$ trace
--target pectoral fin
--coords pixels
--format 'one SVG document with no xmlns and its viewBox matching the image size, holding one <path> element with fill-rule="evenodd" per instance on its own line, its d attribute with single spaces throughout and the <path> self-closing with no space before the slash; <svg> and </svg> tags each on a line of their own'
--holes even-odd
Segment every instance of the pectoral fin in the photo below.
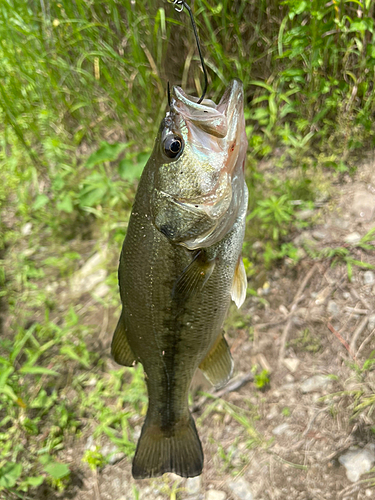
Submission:
<svg viewBox="0 0 375 500">
<path fill-rule="evenodd" d="M 238 308 L 240 308 L 244 301 L 246 297 L 247 281 L 247 277 L 244 265 L 240 255 L 235 271 L 231 291 L 231 297 L 233 301 L 234 301 Z"/>
<path fill-rule="evenodd" d="M 215 267 L 215 260 L 208 260 L 204 251 L 200 250 L 195 256 L 190 264 L 185 268 L 175 284 L 173 290 L 173 296 L 185 300 L 194 292 L 202 288 L 210 277 Z"/>
<path fill-rule="evenodd" d="M 116 327 L 112 341 L 111 348 L 111 353 L 114 360 L 119 364 L 125 366 L 134 366 L 136 358 L 131 349 L 127 339 L 123 318 L 122 313 Z"/>
<path fill-rule="evenodd" d="M 225 385 L 231 377 L 233 370 L 233 362 L 229 347 L 222 333 L 219 335 L 214 345 L 203 361 L 199 366 L 206 377 L 217 389 Z"/>
</svg>

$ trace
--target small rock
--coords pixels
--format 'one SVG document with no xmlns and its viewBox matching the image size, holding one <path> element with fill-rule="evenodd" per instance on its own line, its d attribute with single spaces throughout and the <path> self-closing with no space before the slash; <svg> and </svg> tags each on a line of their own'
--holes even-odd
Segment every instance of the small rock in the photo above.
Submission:
<svg viewBox="0 0 375 500">
<path fill-rule="evenodd" d="M 347 300 L 348 299 L 352 296 L 351 295 L 349 292 L 343 292 L 343 298 Z"/>
<path fill-rule="evenodd" d="M 375 276 L 373 272 L 369 270 L 363 273 L 365 274 L 363 275 L 364 279 L 364 284 L 367 285 L 371 285 L 375 283 Z"/>
<path fill-rule="evenodd" d="M 263 243 L 260 241 L 255 241 L 252 246 L 253 249 L 256 250 L 261 250 L 263 247 Z"/>
<path fill-rule="evenodd" d="M 96 447 L 94 440 L 93 435 L 90 435 L 87 440 L 85 447 L 85 450 L 95 451 Z"/>
<path fill-rule="evenodd" d="M 339 461 L 346 469 L 346 473 L 348 480 L 354 483 L 359 480 L 361 475 L 369 471 L 372 467 L 375 462 L 375 444 L 367 444 L 363 449 L 355 450 L 350 450 L 345 453 L 339 457 Z"/>
<path fill-rule="evenodd" d="M 335 316 L 339 315 L 340 311 L 340 309 L 336 302 L 332 300 L 331 299 L 328 303 L 327 307 L 327 311 L 330 316 Z"/>
<path fill-rule="evenodd" d="M 306 210 L 297 211 L 296 213 L 296 217 L 301 220 L 306 220 L 310 218 L 315 214 L 314 210 L 310 209 L 304 209 Z"/>
<path fill-rule="evenodd" d="M 93 292 L 94 295 L 100 298 L 102 298 L 106 296 L 109 292 L 110 291 L 110 287 L 105 283 L 102 283 L 98 285 Z"/>
<path fill-rule="evenodd" d="M 300 363 L 299 359 L 293 358 L 285 358 L 283 361 L 284 364 L 289 371 L 293 373 L 296 371 Z"/>
<path fill-rule="evenodd" d="M 192 477 L 187 479 L 185 487 L 186 491 L 189 496 L 198 494 L 200 492 L 201 486 L 201 476 L 195 476 L 197 477 Z"/>
<path fill-rule="evenodd" d="M 108 464 L 113 465 L 121 460 L 125 457 L 124 453 L 119 451 L 118 447 L 114 444 L 107 444 L 102 447 L 101 452 L 103 456 L 107 458 Z"/>
<path fill-rule="evenodd" d="M 288 436 L 293 435 L 293 433 L 290 429 L 290 425 L 287 423 L 283 423 L 276 427 L 272 430 L 272 433 L 277 436 L 283 435 L 287 435 Z"/>
<path fill-rule="evenodd" d="M 298 309 L 295 314 L 300 317 L 305 318 L 308 312 L 308 309 L 304 307 L 302 307 Z"/>
<path fill-rule="evenodd" d="M 367 327 L 370 332 L 375 328 L 375 314 L 373 314 L 369 316 L 368 324 Z"/>
<path fill-rule="evenodd" d="M 350 227 L 350 222 L 341 218 L 337 218 L 332 221 L 333 225 L 334 226 L 341 229 L 348 229 L 349 225 Z"/>
<path fill-rule="evenodd" d="M 288 373 L 285 377 L 286 382 L 289 383 L 293 383 L 295 382 L 295 378 L 290 374 Z"/>
<path fill-rule="evenodd" d="M 306 251 L 303 248 L 299 247 L 298 249 L 297 247 L 296 258 L 300 260 L 304 259 L 307 255 Z"/>
<path fill-rule="evenodd" d="M 72 277 L 71 282 L 72 295 L 78 295 L 92 291 L 95 287 L 104 281 L 107 277 L 107 273 L 105 261 L 106 261 L 108 252 L 107 248 L 104 248 L 103 250 L 95 254 L 85 263 L 83 267 L 76 272 Z"/>
<path fill-rule="evenodd" d="M 253 496 L 250 490 L 250 485 L 245 479 L 241 478 L 237 481 L 235 482 L 231 482 L 227 485 L 237 499 L 240 500 L 253 500 Z"/>
<path fill-rule="evenodd" d="M 207 491 L 205 496 L 205 500 L 226 500 L 227 498 L 227 496 L 225 492 L 217 490 L 210 490 L 208 491 Z"/>
<path fill-rule="evenodd" d="M 331 380 L 328 376 L 320 375 L 316 375 L 314 376 L 309 378 L 302 382 L 300 386 L 301 391 L 304 393 L 314 392 L 319 390 L 328 388 L 331 384 Z"/>
<path fill-rule="evenodd" d="M 31 234 L 32 230 L 32 223 L 28 222 L 21 228 L 21 234 L 24 236 L 29 236 Z"/>
<path fill-rule="evenodd" d="M 304 319 L 298 316 L 293 316 L 292 319 L 292 324 L 297 327 L 301 327 L 305 323 Z"/>
<path fill-rule="evenodd" d="M 350 244 L 354 244 L 359 242 L 361 238 L 361 235 L 357 232 L 353 232 L 346 236 L 344 239 L 345 242 Z"/>
<path fill-rule="evenodd" d="M 317 230 L 316 230 L 312 232 L 312 234 L 313 238 L 320 241 L 325 239 L 327 235 L 325 232 Z"/>
<path fill-rule="evenodd" d="M 354 195 L 353 200 L 350 206 L 351 213 L 358 217 L 360 217 L 366 220 L 370 220 L 373 215 L 375 211 L 375 196 L 365 189 L 359 189 Z"/>
</svg>

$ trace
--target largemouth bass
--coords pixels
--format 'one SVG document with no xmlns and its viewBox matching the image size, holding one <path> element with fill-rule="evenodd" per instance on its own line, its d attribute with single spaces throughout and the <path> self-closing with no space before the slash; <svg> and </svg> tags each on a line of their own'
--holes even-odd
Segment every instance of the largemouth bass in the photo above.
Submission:
<svg viewBox="0 0 375 500">
<path fill-rule="evenodd" d="M 188 390 L 198 366 L 212 384 L 220 388 L 232 375 L 233 361 L 221 328 L 232 298 L 239 307 L 245 299 L 247 282 L 241 254 L 244 235 L 248 193 L 244 178 L 244 167 L 247 145 L 243 108 L 244 100 L 242 82 L 233 79 L 218 105 L 207 98 L 198 104 L 198 99 L 187 95 L 178 87 L 173 88 L 170 109 L 161 123 L 152 154 L 141 176 L 120 258 L 119 283 L 123 308 L 112 342 L 112 355 L 117 363 L 128 367 L 139 361 L 144 368 L 149 400 L 148 410 L 133 460 L 132 474 L 135 479 L 159 476 L 166 472 L 173 472 L 186 478 L 201 474 L 203 464 L 203 450 L 188 405 Z"/>
</svg>

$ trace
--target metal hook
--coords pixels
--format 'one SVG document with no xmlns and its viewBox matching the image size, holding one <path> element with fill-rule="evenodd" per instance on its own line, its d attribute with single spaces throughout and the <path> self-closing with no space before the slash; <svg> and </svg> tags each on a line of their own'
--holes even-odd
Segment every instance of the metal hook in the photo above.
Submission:
<svg viewBox="0 0 375 500">
<path fill-rule="evenodd" d="M 199 38 L 198 34 L 192 11 L 189 5 L 183 0 L 170 0 L 172 1 L 176 11 L 180 13 L 183 11 L 184 7 L 186 8 L 189 14 L 191 21 L 198 50 L 204 76 L 205 81 L 202 95 L 197 102 L 199 105 L 203 100 L 207 91 L 208 83 L 208 77 L 205 65 L 203 56 L 201 50 Z"/>
</svg>

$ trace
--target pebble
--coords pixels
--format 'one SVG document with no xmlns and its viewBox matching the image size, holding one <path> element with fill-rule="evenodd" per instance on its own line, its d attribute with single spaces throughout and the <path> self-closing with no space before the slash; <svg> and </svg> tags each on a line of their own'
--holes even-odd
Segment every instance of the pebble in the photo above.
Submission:
<svg viewBox="0 0 375 500">
<path fill-rule="evenodd" d="M 21 228 L 21 234 L 24 236 L 29 236 L 31 234 L 32 230 L 32 223 L 28 222 Z"/>
<path fill-rule="evenodd" d="M 370 332 L 375 328 L 375 314 L 373 314 L 369 316 L 368 324 L 367 327 Z"/>
<path fill-rule="evenodd" d="M 331 383 L 331 379 L 327 376 L 321 375 L 316 375 L 314 376 L 309 378 L 302 382 L 300 386 L 302 393 L 306 393 L 318 391 L 318 390 L 328 388 L 328 387 Z"/>
<path fill-rule="evenodd" d="M 329 300 L 327 307 L 327 312 L 328 312 L 330 316 L 335 316 L 339 315 L 340 311 L 340 309 L 336 302 L 332 300 Z"/>
<path fill-rule="evenodd" d="M 296 372 L 297 369 L 300 363 L 300 362 L 298 359 L 294 358 L 285 358 L 283 361 L 284 364 L 289 371 L 293 373 Z"/>
<path fill-rule="evenodd" d="M 189 496 L 198 494 L 200 492 L 201 486 L 201 476 L 195 476 L 197 477 L 192 477 L 187 479 L 185 487 L 186 491 Z"/>
<path fill-rule="evenodd" d="M 226 500 L 227 498 L 227 496 L 225 492 L 217 490 L 210 490 L 208 491 L 207 491 L 205 496 L 205 500 Z"/>
<path fill-rule="evenodd" d="M 237 500 L 253 500 L 253 495 L 250 490 L 250 485 L 245 479 L 241 478 L 237 481 L 235 482 L 231 482 L 227 485 Z"/>
<path fill-rule="evenodd" d="M 119 451 L 118 447 L 114 444 L 107 444 L 102 447 L 101 452 L 103 456 L 107 458 L 108 464 L 113 465 L 121 460 L 125 457 L 124 453 Z"/>
<path fill-rule="evenodd" d="M 317 230 L 316 230 L 312 232 L 312 234 L 313 238 L 317 240 L 324 240 L 326 238 L 327 234 L 325 232 Z"/>
<path fill-rule="evenodd" d="M 301 210 L 296 212 L 296 217 L 301 220 L 306 220 L 310 218 L 315 214 L 314 210 L 310 209 L 304 209 L 306 210 Z"/>
<path fill-rule="evenodd" d="M 290 425 L 286 423 L 284 423 L 279 425 L 272 430 L 272 433 L 277 436 L 279 436 L 284 435 L 289 436 L 293 435 L 293 433 L 290 429 Z"/>
<path fill-rule="evenodd" d="M 256 250 L 261 250 L 263 247 L 263 243 L 260 241 L 255 241 L 252 246 L 253 249 Z"/>
<path fill-rule="evenodd" d="M 363 273 L 364 280 L 364 284 L 367 285 L 371 285 L 375 283 L 375 277 L 374 272 L 373 272 L 369 270 Z"/>
<path fill-rule="evenodd" d="M 348 229 L 350 225 L 350 222 L 341 218 L 337 218 L 332 221 L 333 226 L 334 226 L 341 229 Z"/>
<path fill-rule="evenodd" d="M 372 467 L 375 462 L 375 444 L 368 444 L 362 449 L 354 450 L 350 450 L 345 453 L 339 457 L 339 461 L 346 469 L 346 473 L 348 480 L 352 482 L 356 482 L 360 479 L 361 475 L 369 471 Z"/>
<path fill-rule="evenodd" d="M 93 292 L 96 297 L 102 298 L 106 296 L 110 291 L 110 287 L 105 283 L 102 283 L 98 285 Z"/>
<path fill-rule="evenodd" d="M 96 447 L 94 440 L 93 435 L 90 435 L 87 440 L 85 447 L 85 450 L 89 450 L 93 451 L 97 448 Z"/>
<path fill-rule="evenodd" d="M 108 252 L 106 248 L 101 251 L 96 253 L 85 263 L 83 267 L 76 272 L 72 277 L 71 282 L 71 290 L 73 295 L 78 295 L 92 291 L 95 287 L 101 283 L 103 283 L 107 276 L 106 263 Z"/>
<path fill-rule="evenodd" d="M 348 234 L 344 239 L 345 242 L 350 244 L 354 244 L 359 242 L 361 238 L 361 236 L 358 232 L 355 232 Z"/>
<path fill-rule="evenodd" d="M 373 215 L 375 211 L 375 196 L 365 189 L 362 189 L 357 191 L 354 195 L 353 200 L 350 206 L 351 213 L 358 217 L 368 220 L 370 220 Z"/>
</svg>

